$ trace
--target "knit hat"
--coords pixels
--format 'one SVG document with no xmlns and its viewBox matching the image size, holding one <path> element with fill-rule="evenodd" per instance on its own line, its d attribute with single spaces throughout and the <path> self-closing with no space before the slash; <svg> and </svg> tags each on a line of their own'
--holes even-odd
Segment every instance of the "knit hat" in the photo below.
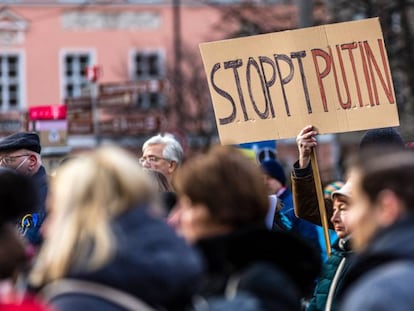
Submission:
<svg viewBox="0 0 414 311">
<path fill-rule="evenodd" d="M 361 139 L 360 144 L 360 149 L 363 149 L 378 146 L 394 146 L 398 148 L 404 148 L 404 142 L 401 136 L 398 131 L 391 127 L 387 128 L 381 128 L 368 130 Z"/>
<path fill-rule="evenodd" d="M 0 152 L 5 151 L 15 151 L 21 149 L 25 149 L 33 151 L 40 154 L 41 149 L 40 140 L 38 134 L 33 132 L 19 132 L 10 135 L 0 140 Z"/>
<path fill-rule="evenodd" d="M 345 183 L 342 181 L 333 181 L 324 187 L 323 193 L 325 198 L 329 199 L 332 197 L 332 193 L 342 188 L 343 187 Z"/>
<path fill-rule="evenodd" d="M 260 164 L 262 171 L 271 177 L 279 181 L 282 185 L 286 185 L 286 177 L 285 172 L 283 167 L 277 160 L 273 159 L 269 159 L 262 162 Z"/>
<path fill-rule="evenodd" d="M 342 195 L 348 197 L 348 198 L 351 197 L 351 182 L 352 181 L 348 180 L 343 187 L 338 190 L 334 191 L 332 194 L 332 200 L 333 200 L 335 195 Z"/>
</svg>

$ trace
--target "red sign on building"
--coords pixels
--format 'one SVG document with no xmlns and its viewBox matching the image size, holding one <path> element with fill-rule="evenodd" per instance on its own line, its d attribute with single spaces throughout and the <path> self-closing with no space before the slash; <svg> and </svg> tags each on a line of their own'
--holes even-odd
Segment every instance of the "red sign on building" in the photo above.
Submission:
<svg viewBox="0 0 414 311">
<path fill-rule="evenodd" d="M 89 66 L 85 68 L 85 75 L 87 80 L 92 82 L 96 82 L 99 80 L 102 75 L 102 70 L 100 66 L 94 65 L 93 66 Z"/>
<path fill-rule="evenodd" d="M 42 106 L 30 107 L 29 110 L 29 120 L 61 120 L 66 119 L 66 105 L 51 105 L 47 106 Z"/>
</svg>

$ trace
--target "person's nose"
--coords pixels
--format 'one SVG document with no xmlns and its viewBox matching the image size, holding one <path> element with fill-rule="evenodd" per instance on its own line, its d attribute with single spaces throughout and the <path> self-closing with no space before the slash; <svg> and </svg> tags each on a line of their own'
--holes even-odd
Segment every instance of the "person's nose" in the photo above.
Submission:
<svg viewBox="0 0 414 311">
<path fill-rule="evenodd" d="M 143 160 L 141 163 L 142 166 L 146 168 L 151 168 L 151 164 L 150 161 L 146 160 Z"/>
<path fill-rule="evenodd" d="M 335 223 L 336 218 L 337 220 L 338 212 L 334 210 L 332 215 L 330 219 L 331 222 L 334 223 Z"/>
<path fill-rule="evenodd" d="M 8 168 L 8 165 L 5 163 L 7 162 L 2 159 L 0 159 L 0 167 Z"/>
</svg>

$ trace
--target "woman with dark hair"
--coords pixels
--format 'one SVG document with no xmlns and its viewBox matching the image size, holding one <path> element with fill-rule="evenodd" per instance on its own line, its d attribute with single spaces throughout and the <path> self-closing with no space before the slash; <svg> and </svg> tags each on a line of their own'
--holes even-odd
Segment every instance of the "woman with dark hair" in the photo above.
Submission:
<svg viewBox="0 0 414 311">
<path fill-rule="evenodd" d="M 187 241 L 195 246 L 203 255 L 207 270 L 195 303 L 195 310 L 232 310 L 236 308 L 240 311 L 251 306 L 251 310 L 301 310 L 301 298 L 310 294 L 313 288 L 313 283 L 320 269 L 320 259 L 310 246 L 295 236 L 285 232 L 274 232 L 267 229 L 264 222 L 269 206 L 267 193 L 259 167 L 236 148 L 230 147 L 216 146 L 206 154 L 190 159 L 177 171 L 174 181 L 174 187 L 177 191 L 179 212 L 176 216 L 174 225 Z M 245 308 L 234 307 L 237 302 Z"/>
</svg>

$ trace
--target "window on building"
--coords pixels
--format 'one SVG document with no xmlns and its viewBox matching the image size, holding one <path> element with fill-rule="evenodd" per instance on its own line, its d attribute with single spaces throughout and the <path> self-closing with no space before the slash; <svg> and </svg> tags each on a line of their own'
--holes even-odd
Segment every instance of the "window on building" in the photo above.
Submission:
<svg viewBox="0 0 414 311">
<path fill-rule="evenodd" d="M 19 54 L 0 54 L 0 109 L 3 111 L 11 110 L 15 110 L 19 109 L 22 105 L 21 94 L 21 68 L 20 70 L 21 60 Z"/>
<path fill-rule="evenodd" d="M 157 51 L 145 52 L 140 51 L 135 53 L 134 58 L 134 76 L 135 80 L 145 80 L 158 79 L 162 78 L 163 74 L 163 61 L 160 52 Z"/>
<path fill-rule="evenodd" d="M 65 97 L 79 97 L 82 95 L 82 91 L 86 88 L 89 82 L 87 80 L 85 76 L 85 68 L 91 64 L 91 55 L 88 53 L 69 53 L 64 56 L 64 93 Z"/>
<path fill-rule="evenodd" d="M 137 51 L 133 57 L 133 79 L 136 81 L 159 80 L 164 78 L 164 61 L 161 52 L 157 51 Z M 161 108 L 165 106 L 165 97 L 161 90 L 158 92 L 150 92 L 139 94 L 137 103 L 140 108 L 145 109 Z"/>
</svg>

